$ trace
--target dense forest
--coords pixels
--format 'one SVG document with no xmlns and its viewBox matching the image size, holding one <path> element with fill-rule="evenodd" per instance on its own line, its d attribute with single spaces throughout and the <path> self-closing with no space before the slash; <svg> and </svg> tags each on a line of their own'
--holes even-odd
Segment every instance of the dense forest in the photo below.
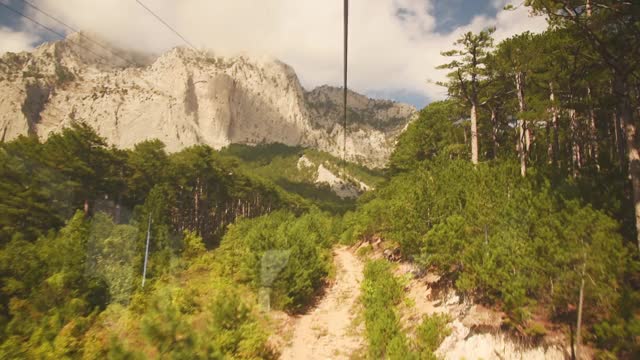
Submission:
<svg viewBox="0 0 640 360">
<path fill-rule="evenodd" d="M 545 336 L 549 322 L 564 325 L 575 341 L 575 356 L 580 358 L 580 345 L 585 341 L 600 349 L 599 357 L 638 357 L 640 281 L 639 244 L 640 189 L 637 126 L 640 116 L 640 26 L 640 5 L 630 1 L 527 1 L 534 11 L 549 16 L 551 28 L 543 34 L 523 33 L 494 45 L 493 29 L 463 35 L 445 55 L 453 60 L 439 67 L 450 71 L 447 82 L 439 83 L 448 89 L 449 100 L 430 104 L 401 137 L 389 165 L 389 182 L 361 199 L 357 211 L 345 215 L 345 240 L 381 238 L 398 243 L 404 256 L 441 275 L 443 280 L 471 299 L 507 311 L 513 331 L 529 337 Z"/>
<path fill-rule="evenodd" d="M 268 294 L 267 308 L 294 314 L 304 312 L 334 275 L 331 248 L 338 243 L 353 245 L 379 239 L 400 249 L 402 258 L 441 276 L 441 286 L 453 288 L 467 301 L 483 304 L 508 314 L 503 327 L 507 333 L 535 342 L 554 330 L 566 334 L 577 359 L 584 343 L 600 358 L 637 358 L 640 354 L 640 148 L 636 127 L 640 121 L 640 3 L 624 1 L 526 0 L 526 6 L 549 17 L 550 29 L 542 34 L 524 33 L 494 44 L 493 29 L 463 35 L 445 55 L 453 60 L 440 68 L 449 70 L 448 99 L 428 105 L 401 136 L 386 168 L 377 172 L 350 163 L 335 167 L 375 186 L 356 201 L 341 199 L 294 165 L 302 153 L 320 163 L 336 161 L 323 153 L 280 145 L 234 146 L 218 151 L 199 145 L 169 155 L 160 140 L 146 141 L 127 151 L 111 147 L 88 126 L 78 122 L 43 141 L 31 136 L 0 144 L 0 358 L 222 359 L 278 358 L 278 351 L 268 340 L 274 329 L 262 296 Z M 386 260 L 374 260 L 365 265 L 362 301 L 368 359 L 430 359 L 447 333 L 447 317 L 425 318 L 414 340 L 405 335 L 393 307 L 402 300 L 402 288 Z"/>
<path fill-rule="evenodd" d="M 276 145 L 255 148 L 231 147 L 221 153 L 200 145 L 169 155 L 160 141 L 146 141 L 129 150 L 112 149 L 90 127 L 77 123 L 42 142 L 26 136 L 2 145 L 0 154 L 2 178 L 0 216 L 2 223 L 0 262 L 2 330 L 1 358 L 143 358 L 151 355 L 172 358 L 268 358 L 276 356 L 267 342 L 266 320 L 257 311 L 257 293 L 266 285 L 270 292 L 270 307 L 295 313 L 308 304 L 331 272 L 330 241 L 339 235 L 337 219 L 319 210 L 318 205 L 339 209 L 352 207 L 352 202 L 322 195 L 331 191 L 325 188 L 301 189 L 304 171 L 277 174 L 267 170 L 270 164 L 294 164 L 303 150 Z M 281 254 L 287 254 L 287 268 L 265 284 L 262 258 Z M 276 179 L 312 198 L 326 198 L 317 203 L 275 184 Z M 150 257 L 145 261 L 145 244 Z M 264 167 L 254 166 L 262 160 Z"/>
</svg>

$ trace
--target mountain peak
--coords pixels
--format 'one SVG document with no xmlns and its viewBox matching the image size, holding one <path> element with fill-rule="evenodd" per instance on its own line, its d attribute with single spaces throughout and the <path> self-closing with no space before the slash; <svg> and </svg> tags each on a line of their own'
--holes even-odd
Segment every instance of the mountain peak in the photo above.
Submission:
<svg viewBox="0 0 640 360">
<path fill-rule="evenodd" d="M 413 106 L 388 100 L 373 99 L 348 89 L 347 96 L 347 104 L 348 112 L 347 121 L 350 126 L 368 126 L 381 131 L 396 131 L 404 127 L 407 123 L 407 119 L 409 119 L 418 112 Z M 342 119 L 343 114 L 344 88 L 324 85 L 316 88 L 311 91 L 306 93 L 306 99 L 312 110 L 317 124 L 325 127 L 334 125 L 331 123 L 326 123 L 325 120 L 330 119 Z"/>
<path fill-rule="evenodd" d="M 159 56 L 140 54 L 116 48 L 90 35 L 78 32 L 59 42 L 44 44 L 32 52 L 4 56 L 0 68 L 0 81 L 3 85 L 0 95 L 9 100 L 0 104 L 0 132 L 8 140 L 29 132 L 44 138 L 75 120 L 87 123 L 112 144 L 126 149 L 143 140 L 156 138 L 164 142 L 171 152 L 196 144 L 206 144 L 218 149 L 233 143 L 247 144 L 274 143 L 311 147 L 341 156 L 342 150 L 342 89 L 323 86 L 308 92 L 303 89 L 293 68 L 274 58 L 243 55 L 222 56 L 209 52 L 180 47 L 174 48 Z M 350 160 L 371 166 L 383 166 L 390 155 L 396 137 L 415 112 L 413 107 L 388 101 L 370 99 L 349 90 L 349 126 L 347 136 L 347 153 Z"/>
</svg>

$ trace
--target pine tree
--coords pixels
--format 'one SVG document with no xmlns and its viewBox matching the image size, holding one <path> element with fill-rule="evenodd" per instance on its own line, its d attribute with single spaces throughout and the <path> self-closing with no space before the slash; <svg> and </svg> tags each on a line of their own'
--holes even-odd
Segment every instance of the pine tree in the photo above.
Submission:
<svg viewBox="0 0 640 360">
<path fill-rule="evenodd" d="M 528 32 L 514 37 L 503 42 L 498 46 L 497 56 L 503 63 L 503 70 L 513 79 L 517 96 L 519 113 L 517 123 L 518 134 L 517 137 L 517 148 L 519 155 L 521 167 L 521 175 L 526 177 L 527 167 L 527 157 L 530 149 L 531 141 L 531 130 L 528 123 L 523 117 L 527 111 L 526 98 L 526 94 L 527 66 L 530 62 L 530 57 L 534 55 L 530 53 L 530 49 L 525 48 L 531 36 Z"/>
<path fill-rule="evenodd" d="M 447 87 L 450 95 L 463 101 L 470 106 L 471 136 L 471 159 L 473 164 L 478 164 L 479 160 L 478 131 L 478 117 L 479 107 L 480 85 L 482 81 L 486 76 L 486 65 L 488 53 L 493 45 L 492 33 L 496 32 L 494 28 L 482 31 L 477 34 L 469 32 L 465 34 L 454 44 L 461 48 L 448 51 L 442 53 L 443 56 L 460 58 L 449 63 L 439 66 L 438 69 L 447 69 L 452 70 L 448 75 L 450 80 L 446 83 L 440 83 L 440 85 Z"/>
<path fill-rule="evenodd" d="M 637 1 L 595 0 L 528 0 L 524 2 L 536 11 L 546 14 L 554 25 L 564 27 L 572 27 L 576 29 L 576 34 L 585 40 L 608 68 L 612 77 L 612 88 L 617 101 L 617 116 L 624 130 L 628 165 L 628 171 L 631 182 L 632 198 L 635 214 L 635 221 L 638 247 L 640 248 L 640 143 L 636 124 L 640 115 L 634 108 L 640 101 L 637 78 L 640 67 L 640 5 Z"/>
</svg>

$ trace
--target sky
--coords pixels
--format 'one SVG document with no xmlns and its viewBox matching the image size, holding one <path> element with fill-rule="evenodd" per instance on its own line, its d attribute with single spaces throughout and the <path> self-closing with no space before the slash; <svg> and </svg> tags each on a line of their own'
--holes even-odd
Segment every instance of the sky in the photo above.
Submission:
<svg viewBox="0 0 640 360">
<path fill-rule="evenodd" d="M 478 32 L 488 27 L 496 26 L 496 42 L 525 31 L 542 32 L 548 27 L 544 18 L 531 16 L 520 0 L 350 0 L 349 72 L 351 89 L 378 98 L 387 98 L 412 104 L 418 107 L 446 98 L 446 90 L 434 83 L 445 79 L 446 72 L 434 68 L 450 60 L 439 55 L 443 51 L 451 49 L 455 40 L 468 31 Z M 240 54 L 275 57 L 294 67 L 305 89 L 326 84 L 340 86 L 342 77 L 342 0 L 140 0 L 196 46 L 224 56 Z M 32 4 L 79 30 L 96 34 L 120 47 L 159 53 L 184 43 L 133 0 L 27 0 Z M 0 6 L 0 53 L 29 50 L 44 42 L 60 38 Z M 62 33 L 69 31 L 25 5 L 24 0 L 0 0 L 5 3 Z M 514 4 L 515 10 L 503 10 L 506 4 Z"/>
</svg>

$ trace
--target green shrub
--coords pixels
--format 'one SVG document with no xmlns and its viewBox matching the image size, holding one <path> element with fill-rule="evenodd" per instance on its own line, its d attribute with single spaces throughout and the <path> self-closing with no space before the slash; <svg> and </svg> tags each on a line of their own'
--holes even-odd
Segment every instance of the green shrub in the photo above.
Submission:
<svg viewBox="0 0 640 360">
<path fill-rule="evenodd" d="M 194 259 L 200 256 L 205 253 L 206 249 L 202 238 L 195 233 L 188 231 L 184 231 L 183 244 L 184 242 L 183 256 L 187 259 Z"/>
<path fill-rule="evenodd" d="M 391 265 L 386 260 L 374 260 L 366 264 L 364 272 L 364 280 L 362 284 L 362 300 L 364 307 L 366 333 L 369 347 L 369 355 L 371 359 L 394 358 L 403 358 L 408 352 L 406 337 L 401 330 L 401 326 L 395 308 L 403 299 L 403 288 L 400 281 L 392 273 Z"/>
<path fill-rule="evenodd" d="M 529 325 L 525 330 L 525 331 L 527 335 L 528 336 L 532 338 L 541 338 L 545 336 L 547 332 L 547 331 L 544 325 L 536 322 Z"/>
<path fill-rule="evenodd" d="M 361 258 L 365 258 L 373 252 L 373 247 L 369 244 L 367 244 L 361 247 L 356 251 L 356 255 Z"/>
<path fill-rule="evenodd" d="M 241 220 L 231 226 L 223 239 L 218 253 L 226 274 L 241 282 L 248 282 L 255 289 L 267 288 L 271 290 L 271 306 L 293 312 L 300 310 L 311 301 L 317 291 L 323 285 L 331 267 L 331 247 L 335 237 L 335 227 L 332 217 L 317 211 L 297 217 L 291 213 L 280 211 L 259 218 Z"/>
<path fill-rule="evenodd" d="M 206 338 L 208 342 L 208 358 L 226 358 L 230 356 L 240 359 L 275 359 L 275 355 L 267 344 L 268 336 L 252 313 L 250 307 L 240 299 L 240 293 L 231 289 L 222 289 L 213 300 L 210 307 L 211 317 Z"/>
<path fill-rule="evenodd" d="M 162 287 L 153 296 L 150 308 L 146 310 L 142 320 L 142 331 L 144 338 L 146 353 L 156 353 L 163 357 L 175 359 L 221 359 L 225 358 L 244 359 L 275 359 L 275 354 L 268 344 L 268 335 L 258 316 L 244 294 L 230 283 L 221 281 L 209 285 L 215 288 L 214 294 L 209 304 L 201 306 L 194 302 L 186 307 L 185 302 L 193 301 L 195 294 L 182 294 L 183 288 L 171 287 Z M 110 352 L 131 355 L 131 346 L 114 343 Z"/>
<path fill-rule="evenodd" d="M 434 353 L 446 337 L 451 333 L 447 325 L 449 321 L 448 317 L 443 315 L 426 316 L 416 331 L 415 341 L 410 342 L 403 331 L 397 309 L 404 299 L 404 287 L 401 279 L 393 275 L 391 264 L 384 260 L 375 260 L 367 263 L 364 273 L 364 280 L 362 284 L 362 300 L 364 307 L 365 323 L 368 346 L 369 357 L 373 359 L 436 359 Z"/>
<path fill-rule="evenodd" d="M 626 251 L 615 221 L 603 213 L 576 201 L 569 201 L 554 195 L 547 182 L 540 183 L 533 177 L 525 179 L 519 176 L 517 165 L 507 161 L 472 166 L 468 161 L 437 157 L 423 163 L 417 170 L 403 172 L 392 178 L 388 185 L 377 190 L 374 198 L 361 205 L 357 211 L 345 218 L 346 237 L 366 238 L 374 234 L 381 234 L 385 240 L 399 243 L 404 255 L 415 259 L 423 266 L 454 280 L 455 284 L 466 296 L 501 305 L 515 321 L 524 324 L 530 315 L 529 305 L 542 303 L 550 309 L 565 309 L 567 304 L 575 303 L 579 284 L 576 271 L 586 254 L 588 274 L 595 279 L 589 285 L 586 311 L 589 319 L 602 311 L 609 312 L 619 293 L 616 289 L 621 280 L 625 266 Z M 598 295 L 608 291 L 612 296 Z"/>
</svg>

